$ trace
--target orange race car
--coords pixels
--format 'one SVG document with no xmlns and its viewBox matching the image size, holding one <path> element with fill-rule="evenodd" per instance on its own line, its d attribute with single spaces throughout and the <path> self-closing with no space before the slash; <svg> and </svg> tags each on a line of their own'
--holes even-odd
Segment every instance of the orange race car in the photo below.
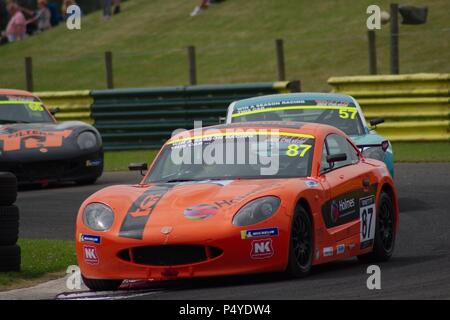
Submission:
<svg viewBox="0 0 450 320">
<path fill-rule="evenodd" d="M 306 276 L 312 266 L 354 256 L 364 261 L 384 261 L 389 259 L 393 252 L 398 223 L 397 195 L 394 183 L 384 163 L 373 159 L 365 159 L 345 134 L 337 128 L 320 124 L 288 122 L 257 122 L 224 125 L 182 132 L 172 137 L 163 147 L 140 184 L 112 186 L 99 191 L 87 199 L 80 208 L 76 224 L 76 252 L 84 282 L 91 290 L 109 290 L 118 288 L 124 279 L 151 279 L 162 280 L 182 278 L 283 271 L 295 277 Z M 147 164 L 133 164 L 129 169 L 146 170 Z"/>
</svg>

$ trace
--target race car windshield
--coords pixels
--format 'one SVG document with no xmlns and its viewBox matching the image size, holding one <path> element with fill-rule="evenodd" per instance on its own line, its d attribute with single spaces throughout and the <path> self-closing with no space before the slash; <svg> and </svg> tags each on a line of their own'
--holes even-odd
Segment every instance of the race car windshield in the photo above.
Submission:
<svg viewBox="0 0 450 320">
<path fill-rule="evenodd" d="M 259 179 L 305 177 L 310 175 L 314 146 L 314 136 L 299 134 L 286 134 L 281 132 L 273 135 L 263 135 L 253 134 L 245 136 L 227 135 L 221 135 L 209 137 L 192 138 L 169 142 L 163 149 L 147 178 L 147 183 L 162 182 L 176 182 L 210 180 Z"/>
<path fill-rule="evenodd" d="M 291 106 L 277 107 L 253 110 L 251 109 L 247 109 L 241 112 L 234 111 L 232 118 L 232 123 L 241 122 L 268 121 L 283 121 L 306 122 L 319 123 L 333 126 L 338 128 L 343 131 L 348 135 L 362 135 L 365 133 L 360 116 L 356 107 L 352 106 L 316 106 Z"/>
<path fill-rule="evenodd" d="M 0 124 L 27 123 L 49 123 L 53 122 L 53 120 L 40 102 L 14 101 L 0 101 Z"/>
</svg>

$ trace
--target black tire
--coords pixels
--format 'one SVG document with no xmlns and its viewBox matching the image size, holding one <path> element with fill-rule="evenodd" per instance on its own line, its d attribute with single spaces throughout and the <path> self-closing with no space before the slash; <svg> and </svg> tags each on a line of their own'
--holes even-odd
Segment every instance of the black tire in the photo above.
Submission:
<svg viewBox="0 0 450 320">
<path fill-rule="evenodd" d="M 87 278 L 82 275 L 82 278 L 84 283 L 90 290 L 95 291 L 113 291 L 117 290 L 120 286 L 122 284 L 123 280 L 117 280 L 97 279 L 91 279 Z"/>
<path fill-rule="evenodd" d="M 18 272 L 20 271 L 21 261 L 21 251 L 19 246 L 17 245 L 13 245 L 11 246 L 0 246 L 0 272 Z"/>
<path fill-rule="evenodd" d="M 307 276 L 311 270 L 313 259 L 314 242 L 313 235 L 313 229 L 312 222 L 308 213 L 302 206 L 297 206 L 293 219 L 291 229 L 291 233 L 289 249 L 289 258 L 286 272 L 290 277 L 301 278 Z"/>
<path fill-rule="evenodd" d="M 0 172 L 0 206 L 7 206 L 11 205 L 16 201 L 17 197 L 17 179 L 15 175 L 11 173 L 7 172 Z"/>
<path fill-rule="evenodd" d="M 358 256 L 359 261 L 364 263 L 383 262 L 388 261 L 391 257 L 393 253 L 395 245 L 395 239 L 396 235 L 395 230 L 395 212 L 393 202 L 389 195 L 385 192 L 381 192 L 378 205 L 376 226 L 373 250 L 372 252 Z"/>
<path fill-rule="evenodd" d="M 19 231 L 19 209 L 15 206 L 0 206 L 0 246 L 10 246 L 15 245 L 18 239 Z"/>
</svg>

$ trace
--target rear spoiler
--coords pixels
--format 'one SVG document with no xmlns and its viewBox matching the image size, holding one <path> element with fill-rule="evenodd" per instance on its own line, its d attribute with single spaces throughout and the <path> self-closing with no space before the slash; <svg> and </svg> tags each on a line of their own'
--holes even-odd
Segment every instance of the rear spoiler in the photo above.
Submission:
<svg viewBox="0 0 450 320">
<path fill-rule="evenodd" d="M 379 147 L 385 152 L 386 152 L 389 147 L 390 144 L 388 140 L 384 140 L 386 141 L 383 141 L 379 144 L 360 144 L 356 145 L 361 151 L 362 153 L 366 148 Z"/>
</svg>

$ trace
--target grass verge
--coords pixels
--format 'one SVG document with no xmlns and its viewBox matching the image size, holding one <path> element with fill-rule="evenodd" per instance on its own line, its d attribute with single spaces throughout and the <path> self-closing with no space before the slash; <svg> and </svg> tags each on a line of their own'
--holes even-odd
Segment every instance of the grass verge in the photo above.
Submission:
<svg viewBox="0 0 450 320">
<path fill-rule="evenodd" d="M 156 150 L 134 150 L 132 151 L 111 151 L 105 152 L 105 157 L 104 161 L 105 165 L 104 170 L 107 171 L 128 171 L 128 163 L 139 162 L 145 162 L 151 164 L 158 151 Z"/>
<path fill-rule="evenodd" d="M 394 154 L 394 158 L 395 162 L 450 162 L 450 142 L 398 142 L 393 144 Z"/>
<path fill-rule="evenodd" d="M 16 272 L 0 273 L 0 291 L 31 286 L 36 284 L 63 276 L 68 266 L 77 264 L 75 252 L 74 241 L 52 240 L 36 240 L 22 239 L 17 243 L 20 245 L 22 254 L 22 265 L 21 272 Z"/>
<path fill-rule="evenodd" d="M 122 13 L 107 21 L 102 21 L 100 10 L 82 17 L 82 30 L 70 31 L 63 22 L 58 27 L 32 36 L 25 40 L 0 47 L 0 85 L 6 88 L 25 88 L 24 57 L 32 57 L 35 91 L 102 89 L 106 87 L 103 55 L 105 51 L 113 51 L 114 83 L 116 88 L 126 88 L 188 84 L 188 69 L 185 46 L 195 45 L 197 50 L 197 72 L 199 84 L 273 81 L 277 78 L 274 39 L 284 38 L 286 74 L 288 79 L 301 79 L 303 91 L 330 91 L 326 81 L 331 76 L 341 76 L 367 74 L 367 7 L 375 3 L 388 11 L 391 0 L 350 0 L 328 1 L 286 0 L 282 1 L 268 0 L 225 1 L 210 8 L 193 18 L 189 15 L 198 1 L 163 0 L 134 0 L 123 3 Z M 402 24 L 400 32 L 401 73 L 434 72 L 448 72 L 450 66 L 449 23 L 449 0 L 407 0 L 409 5 L 428 5 L 430 14 L 427 23 L 419 26 Z M 388 24 L 377 31 L 377 62 L 379 75 L 389 73 L 389 54 L 390 28 Z"/>
</svg>

